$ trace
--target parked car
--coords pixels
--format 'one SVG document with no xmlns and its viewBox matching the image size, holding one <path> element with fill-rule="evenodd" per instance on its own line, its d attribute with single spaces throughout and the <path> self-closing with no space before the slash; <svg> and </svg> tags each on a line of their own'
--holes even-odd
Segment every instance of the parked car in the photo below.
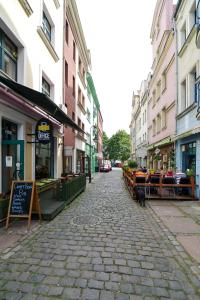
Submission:
<svg viewBox="0 0 200 300">
<path fill-rule="evenodd" d="M 109 172 L 110 171 L 110 167 L 109 164 L 102 164 L 100 167 L 100 172 Z"/>
<path fill-rule="evenodd" d="M 117 167 L 121 168 L 122 166 L 122 164 L 120 160 L 116 160 L 115 163 L 115 167 Z"/>
</svg>

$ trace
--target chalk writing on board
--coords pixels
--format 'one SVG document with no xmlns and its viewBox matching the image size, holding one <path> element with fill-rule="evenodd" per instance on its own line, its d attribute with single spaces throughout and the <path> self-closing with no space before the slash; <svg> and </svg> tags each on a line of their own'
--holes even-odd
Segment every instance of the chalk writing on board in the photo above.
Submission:
<svg viewBox="0 0 200 300">
<path fill-rule="evenodd" d="M 31 182 L 27 183 L 29 182 L 20 183 L 22 182 L 15 182 L 13 188 L 13 192 L 11 202 L 11 214 L 16 215 L 30 214 L 29 213 L 30 206 L 31 196 L 32 198 L 33 183 Z"/>
</svg>

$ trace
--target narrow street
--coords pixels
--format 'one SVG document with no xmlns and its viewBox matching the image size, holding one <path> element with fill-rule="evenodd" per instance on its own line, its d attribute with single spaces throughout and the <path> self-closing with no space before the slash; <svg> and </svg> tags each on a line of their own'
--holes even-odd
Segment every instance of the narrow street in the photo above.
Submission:
<svg viewBox="0 0 200 300">
<path fill-rule="evenodd" d="M 42 225 L 39 230 L 22 241 L 18 246 L 1 256 L 0 269 L 0 299 L 10 300 L 15 299 L 40 300 L 51 299 L 132 300 L 169 299 L 180 300 L 189 299 L 196 300 L 200 299 L 200 282 L 184 259 L 188 255 L 184 253 L 180 254 L 168 237 L 163 226 L 157 222 L 152 211 L 148 206 L 144 209 L 131 199 L 123 183 L 121 170 L 114 170 L 109 173 L 99 173 L 87 187 L 86 192 L 81 195 L 68 207 L 50 223 Z"/>
</svg>

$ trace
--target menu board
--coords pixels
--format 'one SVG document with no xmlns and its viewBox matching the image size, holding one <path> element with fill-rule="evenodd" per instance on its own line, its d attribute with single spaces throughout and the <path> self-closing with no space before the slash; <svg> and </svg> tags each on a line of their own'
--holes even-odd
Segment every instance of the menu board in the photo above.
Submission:
<svg viewBox="0 0 200 300">
<path fill-rule="evenodd" d="M 34 182 L 18 181 L 20 182 L 15 181 L 13 183 L 11 195 L 10 211 L 10 215 L 29 215 L 30 211 L 31 200 L 33 196 L 34 188 Z"/>
<path fill-rule="evenodd" d="M 28 230 L 30 227 L 31 221 L 32 209 L 34 209 L 34 213 L 38 213 L 40 222 L 41 220 L 41 215 L 40 202 L 37 191 L 35 181 L 13 181 L 12 184 L 11 192 L 8 211 L 6 224 L 6 228 L 8 228 L 9 224 L 10 218 L 27 218 L 28 220 Z"/>
</svg>

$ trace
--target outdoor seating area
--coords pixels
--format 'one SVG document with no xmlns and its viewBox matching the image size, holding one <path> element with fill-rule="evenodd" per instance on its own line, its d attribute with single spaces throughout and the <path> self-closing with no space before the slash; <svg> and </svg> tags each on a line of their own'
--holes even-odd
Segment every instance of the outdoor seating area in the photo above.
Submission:
<svg viewBox="0 0 200 300">
<path fill-rule="evenodd" d="M 187 200 L 196 200 L 195 193 L 195 185 L 194 176 L 187 176 L 183 173 L 175 173 L 175 174 L 171 171 L 165 173 L 163 172 L 143 172 L 140 170 L 134 171 L 127 167 L 123 167 L 123 177 L 126 185 L 132 197 L 135 198 L 135 187 L 142 189 L 145 193 L 145 199 L 164 199 Z"/>
</svg>

